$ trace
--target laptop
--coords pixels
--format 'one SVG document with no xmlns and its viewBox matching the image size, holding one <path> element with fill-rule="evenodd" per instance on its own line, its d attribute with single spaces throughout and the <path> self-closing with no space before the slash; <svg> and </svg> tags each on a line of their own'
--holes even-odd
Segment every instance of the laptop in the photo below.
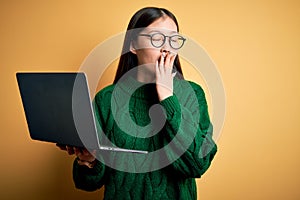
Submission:
<svg viewBox="0 0 300 200">
<path fill-rule="evenodd" d="M 100 144 L 97 131 L 93 108 L 91 101 L 87 78 L 86 74 L 82 72 L 17 72 L 16 76 L 24 110 L 29 132 L 31 139 L 40 141 L 56 143 L 62 145 L 66 145 L 91 149 L 135 153 L 149 153 L 146 151 L 119 148 L 114 146 L 104 146 Z"/>
</svg>

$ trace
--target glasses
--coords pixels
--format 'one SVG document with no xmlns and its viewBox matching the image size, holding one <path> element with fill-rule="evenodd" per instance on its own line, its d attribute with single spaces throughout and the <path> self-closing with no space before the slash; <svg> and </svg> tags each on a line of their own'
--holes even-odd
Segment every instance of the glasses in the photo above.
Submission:
<svg viewBox="0 0 300 200">
<path fill-rule="evenodd" d="M 180 35 L 176 35 L 168 36 L 165 35 L 161 33 L 156 33 L 152 34 L 138 34 L 141 36 L 151 37 L 150 38 L 152 46 L 157 47 L 155 48 L 159 48 L 161 47 L 165 44 L 167 36 L 169 38 L 169 43 L 172 48 L 178 50 L 176 49 L 180 49 L 183 46 L 186 39 Z"/>
</svg>

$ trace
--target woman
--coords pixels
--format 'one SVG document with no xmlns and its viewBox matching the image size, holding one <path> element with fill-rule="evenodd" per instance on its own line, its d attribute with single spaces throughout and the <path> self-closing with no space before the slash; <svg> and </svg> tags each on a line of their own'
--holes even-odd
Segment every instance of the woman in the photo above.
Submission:
<svg viewBox="0 0 300 200">
<path fill-rule="evenodd" d="M 94 100 L 96 118 L 107 139 L 118 147 L 142 150 L 153 152 L 161 150 L 159 154 L 144 155 L 133 158 L 127 155 L 115 153 L 103 156 L 107 158 L 99 159 L 96 151 L 89 152 L 85 149 L 80 149 L 73 147 L 61 148 L 76 156 L 73 167 L 73 176 L 76 187 L 88 191 L 92 191 L 105 186 L 105 194 L 104 199 L 169 199 L 185 199 L 189 200 L 197 198 L 195 178 L 199 178 L 208 169 L 217 150 L 216 145 L 212 139 L 212 128 L 209 117 L 205 95 L 201 87 L 195 83 L 184 81 L 177 51 L 184 45 L 185 39 L 179 35 L 179 28 L 175 16 L 167 10 L 162 8 L 146 7 L 135 13 L 128 26 L 122 52 L 114 82 L 115 83 L 99 91 Z M 154 110 L 154 116 L 149 116 L 150 108 L 154 105 L 160 105 L 159 109 Z M 128 108 L 119 102 L 126 98 L 127 93 L 129 93 Z M 134 161 L 142 165 L 141 169 L 129 170 L 135 165 Z M 132 128 L 132 122 L 137 125 Z M 107 165 L 109 159 L 113 161 Z M 125 116 L 129 112 L 129 118 Z M 138 162 L 139 159 L 146 162 Z"/>
</svg>

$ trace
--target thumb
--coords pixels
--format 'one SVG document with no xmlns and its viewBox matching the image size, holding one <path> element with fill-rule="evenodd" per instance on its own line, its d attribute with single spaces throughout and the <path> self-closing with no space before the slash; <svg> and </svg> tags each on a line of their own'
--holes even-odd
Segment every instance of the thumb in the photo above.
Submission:
<svg viewBox="0 0 300 200">
<path fill-rule="evenodd" d="M 174 78 L 176 76 L 177 72 L 173 72 L 172 74 L 172 78 Z"/>
</svg>

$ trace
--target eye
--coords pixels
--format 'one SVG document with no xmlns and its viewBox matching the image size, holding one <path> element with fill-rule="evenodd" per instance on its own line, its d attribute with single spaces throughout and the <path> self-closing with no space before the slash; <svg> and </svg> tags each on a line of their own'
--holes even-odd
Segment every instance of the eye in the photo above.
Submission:
<svg viewBox="0 0 300 200">
<path fill-rule="evenodd" d="M 185 40 L 182 36 L 178 35 L 174 35 L 170 37 L 170 44 L 172 48 L 177 49 L 181 48 L 183 45 Z"/>
<path fill-rule="evenodd" d="M 183 40 L 183 37 L 179 35 L 173 35 L 175 36 L 171 36 L 171 38 L 170 38 L 172 42 L 178 42 Z"/>
<path fill-rule="evenodd" d="M 155 41 L 163 41 L 164 40 L 164 36 L 160 33 L 156 33 L 152 35 L 152 40 Z"/>
<path fill-rule="evenodd" d="M 171 40 L 171 42 L 178 42 L 179 40 L 179 38 L 177 37 L 172 37 Z"/>
</svg>

